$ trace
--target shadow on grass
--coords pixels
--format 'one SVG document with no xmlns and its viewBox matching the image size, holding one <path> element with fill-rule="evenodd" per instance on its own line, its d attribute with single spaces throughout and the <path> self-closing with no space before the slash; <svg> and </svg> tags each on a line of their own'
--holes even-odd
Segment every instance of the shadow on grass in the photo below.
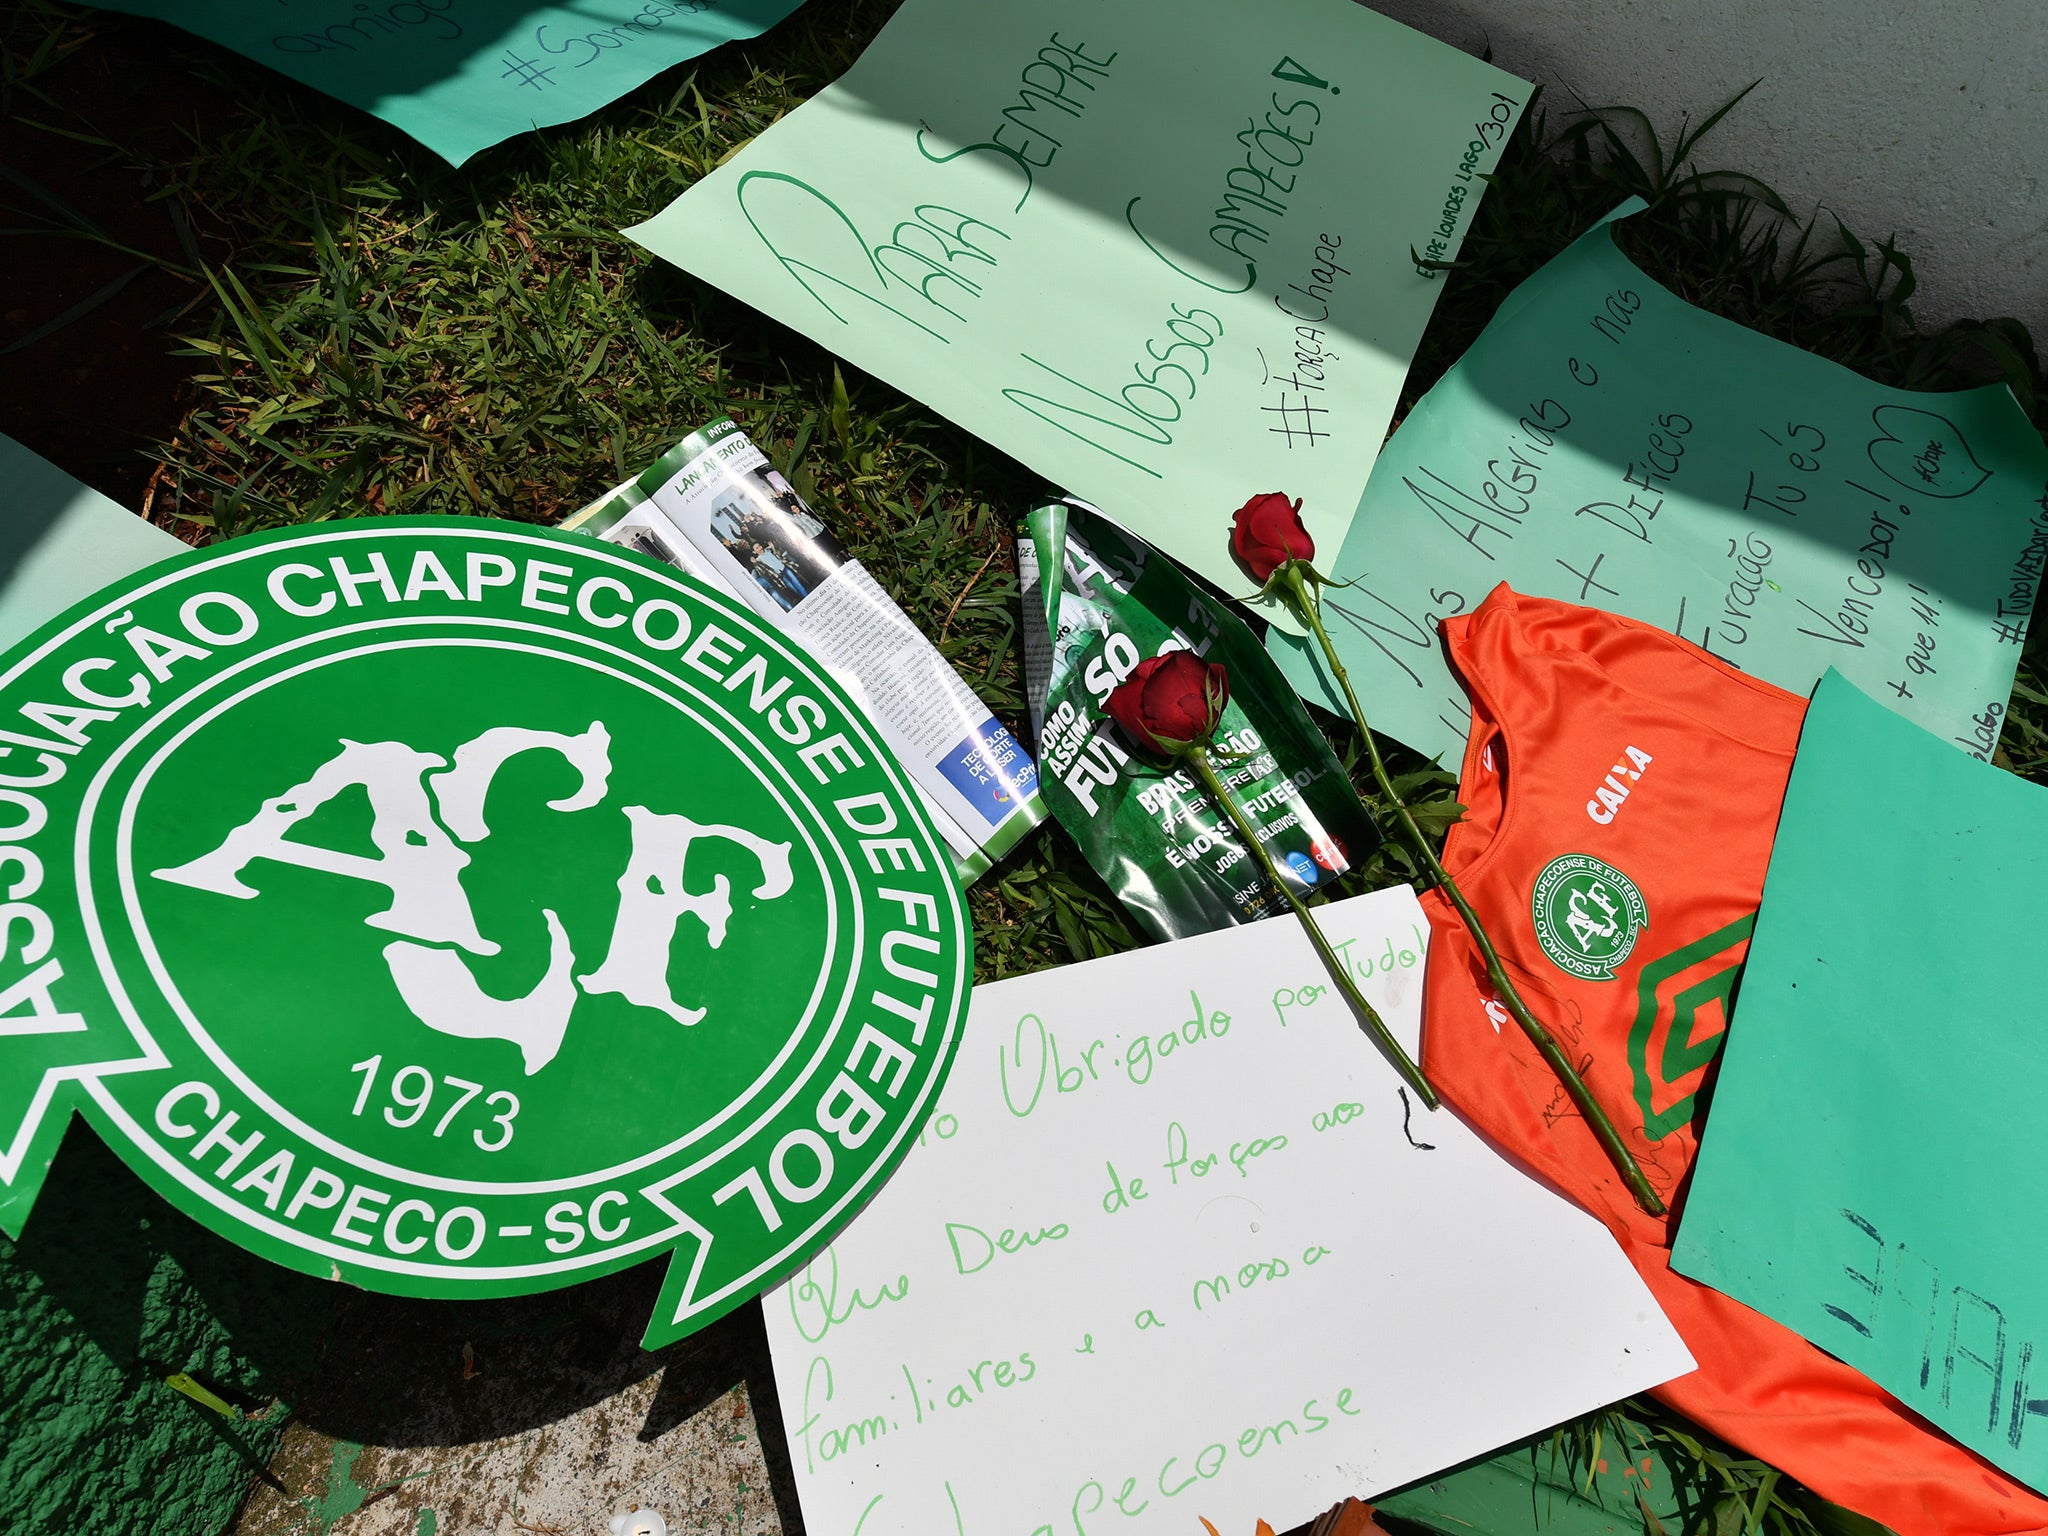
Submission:
<svg viewBox="0 0 2048 1536">
<path fill-rule="evenodd" d="M 507 1439 L 560 1422 L 658 1373 L 662 1379 L 636 1437 L 655 1443 L 743 1385 L 754 1406 L 782 1530 L 802 1531 L 759 1304 L 749 1304 L 689 1338 L 650 1354 L 638 1343 L 659 1291 L 666 1258 L 557 1292 L 479 1301 L 424 1300 L 374 1294 L 304 1276 L 247 1253 L 201 1227 L 154 1195 L 85 1124 L 73 1124 L 19 1244 L 0 1243 L 0 1294 L 13 1298 L 17 1329 L 34 1338 L 42 1364 L 18 1401 L 11 1378 L 6 1396 L 13 1408 L 77 1406 L 111 1432 L 70 1436 L 63 1457 L 79 1486 L 96 1485 L 81 1464 L 107 1463 L 102 1477 L 139 1477 L 138 1496 L 155 1503 L 169 1485 L 210 1478 L 228 1500 L 253 1476 L 285 1492 L 266 1469 L 287 1417 L 338 1442 L 392 1449 L 462 1447 Z M 11 1436 L 0 1446 L 0 1491 L 39 1481 L 30 1437 Z M 180 1371 L 245 1415 L 232 1421 L 171 1389 L 164 1378 Z M 41 1528 L 26 1513 L 12 1529 Z"/>
</svg>

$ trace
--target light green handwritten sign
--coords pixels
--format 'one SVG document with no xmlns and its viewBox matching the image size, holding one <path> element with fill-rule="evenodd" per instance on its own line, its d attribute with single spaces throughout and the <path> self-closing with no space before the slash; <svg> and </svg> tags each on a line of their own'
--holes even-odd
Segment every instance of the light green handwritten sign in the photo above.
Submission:
<svg viewBox="0 0 2048 1536">
<path fill-rule="evenodd" d="M 260 4 L 201 3 L 197 0 L 106 0 L 105 8 L 162 19 L 241 53 L 319 90 L 371 112 L 458 165 L 488 146 L 530 129 L 569 122 L 593 112 L 663 71 L 730 40 L 755 36 L 786 16 L 801 0 L 580 0 L 564 5 L 506 4 L 498 0 L 273 0 Z"/>
<path fill-rule="evenodd" d="M 1440 652 L 1436 622 L 1475 607 L 1496 584 L 1625 614 L 1682 635 L 1743 670 L 1805 695 L 1831 664 L 1887 706 L 1974 751 L 1983 712 L 2004 710 L 2048 550 L 2048 450 L 2003 386 L 1937 395 L 1881 387 L 1825 360 L 1694 308 L 1654 283 L 1621 253 L 1602 224 L 1514 291 L 1472 349 L 1419 404 L 1381 454 L 1334 573 L 1357 584 L 1324 598 L 1332 634 L 1376 728 L 1456 765 L 1469 709 Z M 1341 708 L 1309 647 L 1279 635 L 1269 642 L 1298 687 Z"/>
<path fill-rule="evenodd" d="M 909 0 L 850 72 L 629 235 L 924 401 L 1233 591 L 1248 585 L 1227 554 L 1227 515 L 1250 494 L 1286 486 L 1308 498 L 1314 533 L 1334 547 L 1349 521 L 1440 284 L 1409 258 L 1454 255 L 1530 86 L 1346 0 L 1025 0 L 996 7 L 973 0 Z"/>
<path fill-rule="evenodd" d="M 141 519 L 14 440 L 0 435 L 0 576 L 0 647 L 11 645 L 72 604 L 119 577 L 189 550 L 181 540 Z"/>
</svg>

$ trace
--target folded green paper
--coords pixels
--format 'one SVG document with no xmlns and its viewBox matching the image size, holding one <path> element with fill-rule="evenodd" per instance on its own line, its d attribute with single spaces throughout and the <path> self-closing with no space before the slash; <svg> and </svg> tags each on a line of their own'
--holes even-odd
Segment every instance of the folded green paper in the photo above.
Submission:
<svg viewBox="0 0 2048 1536">
<path fill-rule="evenodd" d="M 2048 905 L 2048 791 L 1957 752 L 1829 673 L 1807 715 L 1672 1265 L 1767 1314 L 1861 1371 L 1963 1444 L 2039 1490 L 2048 1491 L 2048 1295 L 2039 1280 L 2048 1242 L 2041 1216 L 2048 1133 L 2039 1109 L 2048 1051 L 2026 971 L 2038 953 Z"/>
<path fill-rule="evenodd" d="M 231 49 L 395 125 L 454 164 L 522 131 L 576 120 L 611 102 L 666 69 L 731 40 L 755 36 L 785 17 L 801 0 L 580 0 L 564 5 L 506 4 L 493 0 L 276 0 L 263 4 L 202 3 L 198 0 L 106 0 L 104 8 L 161 19 Z"/>
</svg>

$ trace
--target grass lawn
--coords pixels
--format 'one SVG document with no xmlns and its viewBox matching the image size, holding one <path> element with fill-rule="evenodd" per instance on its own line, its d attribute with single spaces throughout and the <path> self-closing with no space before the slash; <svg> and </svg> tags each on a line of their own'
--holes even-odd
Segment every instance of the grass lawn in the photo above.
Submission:
<svg viewBox="0 0 2048 1536">
<path fill-rule="evenodd" d="M 1023 716 L 1011 528 L 1041 486 L 1030 472 L 807 340 L 652 258 L 616 231 L 651 214 L 850 64 L 893 9 L 891 0 L 815 0 L 767 35 L 674 70 L 585 122 L 522 137 L 454 170 L 398 132 L 236 57 L 153 24 L 37 0 L 0 10 L 0 269 L 9 275 L 0 304 L 0 427 L 196 544 L 285 523 L 396 513 L 478 514 L 551 524 L 712 416 L 732 414 L 1014 730 Z M 1508 290 L 1630 192 L 1653 210 L 1627 227 L 1635 259 L 1687 299 L 1887 382 L 1931 389 L 2005 378 L 2041 421 L 2041 375 L 2026 333 L 2008 323 L 1919 332 L 1908 256 L 1824 225 L 1803 238 L 1778 226 L 1770 191 L 1735 175 L 1704 175 L 1714 143 L 1658 146 L 1635 114 L 1575 115 L 1540 101 L 1511 144 L 1408 380 L 1411 401 L 1466 348 Z M 1134 935 L 1064 835 L 1052 828 L 972 893 L 980 980 L 1128 948 Z M 1612 1413 L 1560 1433 L 1559 1447 L 1583 1467 L 1626 1432 L 1680 1446 L 1721 1499 L 1708 1530 L 1813 1531 L 1814 1500 L 1648 1407 L 1626 1429 Z M 2007 767 L 2048 783 L 2048 699 L 2039 626 L 2026 647 L 2002 745 Z M 1340 894 L 1409 877 L 1403 856 L 1390 848 Z M 1415 789 L 1448 802 L 1452 780 L 1396 749 Z M 1347 728 L 1326 720 L 1342 752 L 1357 754 Z"/>
</svg>

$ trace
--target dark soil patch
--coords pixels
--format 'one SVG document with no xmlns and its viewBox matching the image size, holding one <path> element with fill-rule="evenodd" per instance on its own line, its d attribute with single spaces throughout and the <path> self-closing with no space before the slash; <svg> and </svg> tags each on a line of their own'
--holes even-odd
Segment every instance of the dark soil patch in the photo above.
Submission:
<svg viewBox="0 0 2048 1536">
<path fill-rule="evenodd" d="M 141 507 L 154 465 L 145 450 L 172 435 L 191 401 L 187 383 L 204 359 L 175 355 L 181 334 L 204 333 L 215 304 L 199 263 L 224 264 L 230 246 L 221 221 L 184 195 L 175 171 L 201 146 L 244 117 L 245 107 L 205 80 L 220 52 L 163 24 L 97 12 L 63 30 L 60 58 L 6 95 L 0 125 L 0 333 L 0 358 L 0 429 L 131 509 Z M 16 56 L 64 24 L 20 14 L 4 22 Z M 21 342 L 118 282 L 120 291 L 26 345 Z M 104 240 L 81 233 L 96 226 Z"/>
</svg>

